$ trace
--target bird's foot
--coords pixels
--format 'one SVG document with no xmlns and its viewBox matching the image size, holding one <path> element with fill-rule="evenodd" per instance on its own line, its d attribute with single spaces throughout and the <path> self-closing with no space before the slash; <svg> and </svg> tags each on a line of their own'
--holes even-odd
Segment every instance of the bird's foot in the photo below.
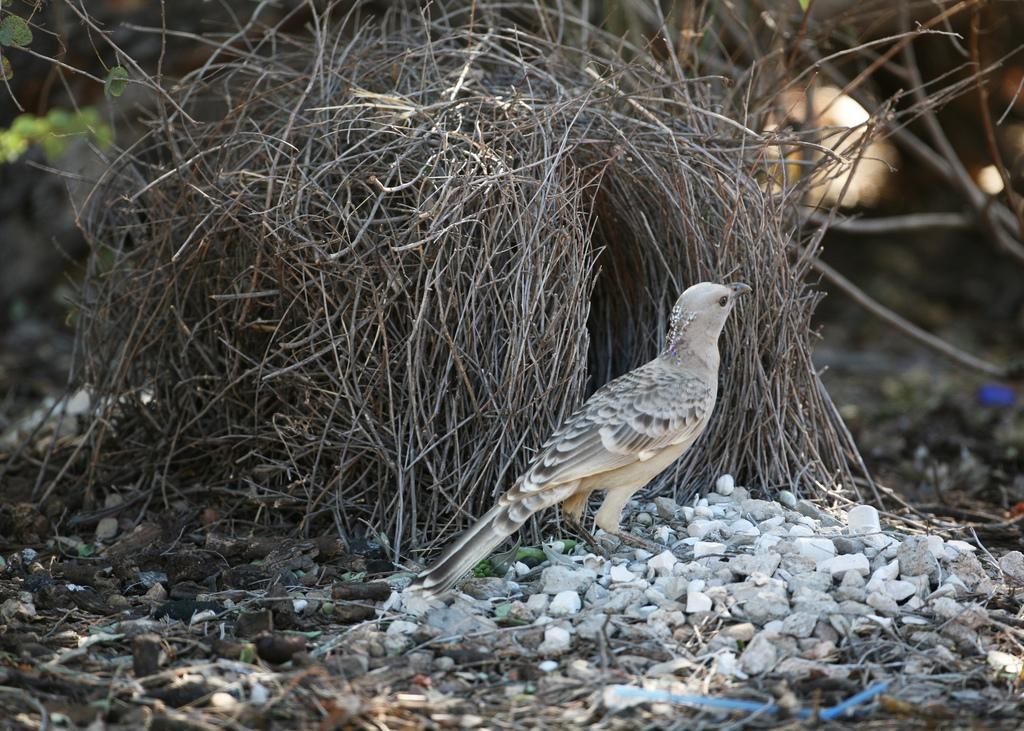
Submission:
<svg viewBox="0 0 1024 731">
<path fill-rule="evenodd" d="M 614 533 L 621 545 L 628 545 L 634 547 L 643 549 L 651 553 L 656 554 L 661 552 L 667 548 L 664 545 L 651 541 L 627 532 Z"/>
<path fill-rule="evenodd" d="M 609 553 L 600 545 L 592 534 L 582 526 L 578 520 L 568 515 L 564 515 L 564 519 L 570 530 L 583 540 L 591 551 L 606 558 L 610 558 Z"/>
</svg>

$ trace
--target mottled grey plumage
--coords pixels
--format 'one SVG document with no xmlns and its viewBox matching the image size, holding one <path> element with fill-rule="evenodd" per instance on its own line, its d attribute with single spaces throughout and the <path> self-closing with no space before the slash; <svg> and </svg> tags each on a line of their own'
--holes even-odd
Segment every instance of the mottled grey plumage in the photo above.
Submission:
<svg viewBox="0 0 1024 731">
<path fill-rule="evenodd" d="M 498 503 L 447 549 L 437 563 L 419 576 L 413 586 L 428 595 L 445 591 L 535 513 L 560 502 L 568 518 L 578 521 L 593 490 L 608 490 L 594 522 L 608 533 L 618 533 L 622 510 L 629 498 L 690 447 L 705 429 L 716 401 L 719 363 L 718 338 L 737 295 L 751 288 L 744 284 L 724 285 L 703 282 L 684 291 L 673 310 L 668 343 L 659 357 L 601 387 L 549 438 L 513 488 L 499 498 Z"/>
</svg>

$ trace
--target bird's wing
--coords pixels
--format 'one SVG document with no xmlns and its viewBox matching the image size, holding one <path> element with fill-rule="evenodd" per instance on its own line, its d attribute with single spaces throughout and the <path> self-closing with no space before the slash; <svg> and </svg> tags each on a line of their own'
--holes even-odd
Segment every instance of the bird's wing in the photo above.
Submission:
<svg viewBox="0 0 1024 731">
<path fill-rule="evenodd" d="M 714 404 L 715 385 L 672 366 L 655 360 L 610 382 L 593 394 L 544 445 L 516 487 L 519 493 L 542 490 L 648 459 L 667 447 L 695 439 L 703 428 Z"/>
</svg>

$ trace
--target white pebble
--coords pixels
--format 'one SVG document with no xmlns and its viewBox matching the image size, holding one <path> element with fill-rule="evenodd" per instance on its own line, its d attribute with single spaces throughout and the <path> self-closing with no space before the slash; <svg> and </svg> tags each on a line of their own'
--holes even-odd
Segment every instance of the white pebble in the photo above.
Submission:
<svg viewBox="0 0 1024 731">
<path fill-rule="evenodd" d="M 612 566 L 608 576 L 612 582 L 622 583 L 632 581 L 636 579 L 636 575 L 632 572 L 623 564 Z"/>
<path fill-rule="evenodd" d="M 708 556 L 715 556 L 724 554 L 726 549 L 726 545 L 722 543 L 701 541 L 694 545 L 694 558 L 697 559 Z"/>
<path fill-rule="evenodd" d="M 833 576 L 842 575 L 849 571 L 854 571 L 865 577 L 870 573 L 870 564 L 866 556 L 862 553 L 846 554 L 832 557 L 829 561 L 829 571 Z"/>
<path fill-rule="evenodd" d="M 724 474 L 718 478 L 715 485 L 715 491 L 719 494 L 725 496 L 731 495 L 734 491 L 735 485 L 735 481 L 732 475 L 728 474 Z"/>
<path fill-rule="evenodd" d="M 544 635 L 544 639 L 538 647 L 538 652 L 543 655 L 559 655 L 570 649 L 571 645 L 571 635 L 569 631 L 559 626 L 552 626 L 545 629 Z"/>
<path fill-rule="evenodd" d="M 787 534 L 792 537 L 810 537 L 814 536 L 814 532 L 812 528 L 802 524 L 798 524 L 791 526 Z"/>
<path fill-rule="evenodd" d="M 876 533 L 880 531 L 880 524 L 879 515 L 877 509 L 869 505 L 859 505 L 849 510 L 847 517 L 847 521 L 850 533 L 855 534 Z"/>
<path fill-rule="evenodd" d="M 562 591 L 555 595 L 548 608 L 548 613 L 553 617 L 564 617 L 574 615 L 581 609 L 582 604 L 579 594 L 573 591 Z"/>
<path fill-rule="evenodd" d="M 719 521 L 715 521 L 698 518 L 690 522 L 687 528 L 688 536 L 698 538 L 703 538 L 714 530 L 721 528 L 723 524 Z"/>
<path fill-rule="evenodd" d="M 778 536 L 770 534 L 762 534 L 755 540 L 754 547 L 755 553 L 763 553 L 768 551 L 784 540 Z"/>
<path fill-rule="evenodd" d="M 557 661 L 551 660 L 545 660 L 538 664 L 538 669 L 545 673 L 549 673 L 553 672 L 558 669 L 559 665 Z"/>
<path fill-rule="evenodd" d="M 666 544 L 670 542 L 675 531 L 668 526 L 662 525 L 656 529 L 656 536 L 659 542 Z"/>
<path fill-rule="evenodd" d="M 954 559 L 958 555 L 966 553 L 973 553 L 977 551 L 977 547 L 965 541 L 953 539 L 945 542 L 945 553 L 947 558 Z"/>
<path fill-rule="evenodd" d="M 656 574 L 660 576 L 670 574 L 673 568 L 678 561 L 674 554 L 669 550 L 665 550 L 648 561 L 648 567 L 654 570 Z"/>
<path fill-rule="evenodd" d="M 713 606 L 712 600 L 707 594 L 702 591 L 687 591 L 687 597 L 685 610 L 687 613 L 704 612 L 711 611 Z"/>
<path fill-rule="evenodd" d="M 760 529 L 751 522 L 745 519 L 737 519 L 727 526 L 728 532 L 732 535 L 745 536 L 755 538 L 760 535 Z"/>
<path fill-rule="evenodd" d="M 831 540 L 827 538 L 803 536 L 795 538 L 794 543 L 800 555 L 815 561 L 820 562 L 828 560 L 834 557 L 836 553 L 836 549 L 834 544 Z M 867 562 L 866 557 L 863 557 L 866 566 Z"/>
<path fill-rule="evenodd" d="M 748 676 L 739 669 L 739 665 L 736 654 L 732 652 L 722 652 L 715 657 L 715 672 L 724 676 L 735 677 L 739 679 L 744 679 Z"/>
<path fill-rule="evenodd" d="M 899 561 L 894 559 L 888 562 L 874 571 L 871 578 L 872 581 L 879 580 L 896 580 L 899 576 Z"/>
<path fill-rule="evenodd" d="M 790 490 L 780 490 L 777 496 L 778 502 L 784 506 L 791 509 L 795 507 L 797 502 L 795 495 Z"/>
<path fill-rule="evenodd" d="M 1015 656 L 1001 651 L 992 650 L 987 653 L 987 661 L 990 666 L 997 673 L 1007 674 L 1014 679 L 1018 679 L 1024 671 L 1024 659 Z"/>
</svg>

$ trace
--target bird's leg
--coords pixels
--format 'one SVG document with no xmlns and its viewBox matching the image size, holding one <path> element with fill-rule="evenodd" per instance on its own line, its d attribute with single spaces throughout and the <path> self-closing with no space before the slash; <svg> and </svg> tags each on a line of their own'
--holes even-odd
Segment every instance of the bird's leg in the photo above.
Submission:
<svg viewBox="0 0 1024 731">
<path fill-rule="evenodd" d="M 609 558 L 607 551 L 598 544 L 592 533 L 583 527 L 578 518 L 570 513 L 566 512 L 563 517 L 569 529 L 584 541 L 593 553 Z"/>
<path fill-rule="evenodd" d="M 619 539 L 620 543 L 642 548 L 654 554 L 664 550 L 664 546 L 628 533 L 621 529 L 622 513 L 625 506 L 631 497 L 641 487 L 633 485 L 624 489 L 609 490 L 595 517 L 597 526 L 607 533 L 614 535 Z"/>
</svg>

